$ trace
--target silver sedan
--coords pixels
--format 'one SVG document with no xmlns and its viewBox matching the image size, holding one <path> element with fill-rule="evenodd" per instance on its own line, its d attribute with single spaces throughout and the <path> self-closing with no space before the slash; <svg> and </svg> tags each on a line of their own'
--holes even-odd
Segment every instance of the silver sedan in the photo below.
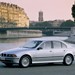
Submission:
<svg viewBox="0 0 75 75">
<path fill-rule="evenodd" d="M 62 37 L 43 37 L 41 38 L 37 38 L 31 39 L 24 45 L 20 47 L 8 50 L 7 50 L 0 52 L 0 61 L 2 62 L 7 66 L 12 66 L 14 64 L 19 64 L 19 66 L 23 67 L 27 67 L 32 64 L 39 63 L 52 63 L 61 62 L 66 65 L 68 65 L 68 66 L 72 64 L 75 58 L 74 55 L 75 57 L 75 50 L 72 46 L 72 45 L 64 41 L 62 41 L 66 39 Z"/>
</svg>

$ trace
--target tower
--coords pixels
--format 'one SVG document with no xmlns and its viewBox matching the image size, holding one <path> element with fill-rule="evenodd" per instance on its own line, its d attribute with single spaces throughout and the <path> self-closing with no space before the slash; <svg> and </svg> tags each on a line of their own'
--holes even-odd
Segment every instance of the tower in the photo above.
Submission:
<svg viewBox="0 0 75 75">
<path fill-rule="evenodd" d="M 38 21 L 41 22 L 43 21 L 43 12 L 41 10 L 39 13 Z"/>
</svg>

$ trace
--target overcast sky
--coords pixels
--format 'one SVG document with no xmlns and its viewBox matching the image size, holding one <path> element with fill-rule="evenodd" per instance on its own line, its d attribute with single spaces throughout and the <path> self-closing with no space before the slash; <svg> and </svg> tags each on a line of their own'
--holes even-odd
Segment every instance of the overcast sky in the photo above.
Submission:
<svg viewBox="0 0 75 75">
<path fill-rule="evenodd" d="M 39 11 L 43 11 L 44 20 L 46 21 L 47 20 L 54 20 L 58 19 L 65 20 L 72 19 L 73 20 L 72 16 L 71 15 L 71 10 L 73 3 L 74 5 L 74 0 L 0 0 L 0 2 L 4 2 L 16 4 L 21 7 L 24 8 L 25 11 L 30 19 L 30 20 L 34 20 L 37 21 L 38 19 L 38 13 Z"/>
</svg>

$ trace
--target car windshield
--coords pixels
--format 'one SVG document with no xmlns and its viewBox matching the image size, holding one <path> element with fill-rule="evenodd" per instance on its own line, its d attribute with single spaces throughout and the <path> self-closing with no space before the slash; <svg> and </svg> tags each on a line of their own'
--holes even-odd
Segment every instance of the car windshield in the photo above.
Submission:
<svg viewBox="0 0 75 75">
<path fill-rule="evenodd" d="M 43 41 L 29 41 L 31 42 L 27 42 L 26 44 L 21 47 L 25 48 L 35 48 Z"/>
</svg>

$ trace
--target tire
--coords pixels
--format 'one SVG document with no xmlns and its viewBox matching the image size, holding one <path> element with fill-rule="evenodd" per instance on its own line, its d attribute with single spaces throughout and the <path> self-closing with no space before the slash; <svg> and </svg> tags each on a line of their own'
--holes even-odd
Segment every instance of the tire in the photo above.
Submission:
<svg viewBox="0 0 75 75">
<path fill-rule="evenodd" d="M 73 59 L 72 55 L 66 55 L 64 59 L 63 64 L 69 66 L 73 63 Z"/>
<path fill-rule="evenodd" d="M 25 68 L 26 68 L 30 65 L 31 61 L 30 57 L 28 56 L 24 56 L 20 59 L 19 66 Z"/>
</svg>

